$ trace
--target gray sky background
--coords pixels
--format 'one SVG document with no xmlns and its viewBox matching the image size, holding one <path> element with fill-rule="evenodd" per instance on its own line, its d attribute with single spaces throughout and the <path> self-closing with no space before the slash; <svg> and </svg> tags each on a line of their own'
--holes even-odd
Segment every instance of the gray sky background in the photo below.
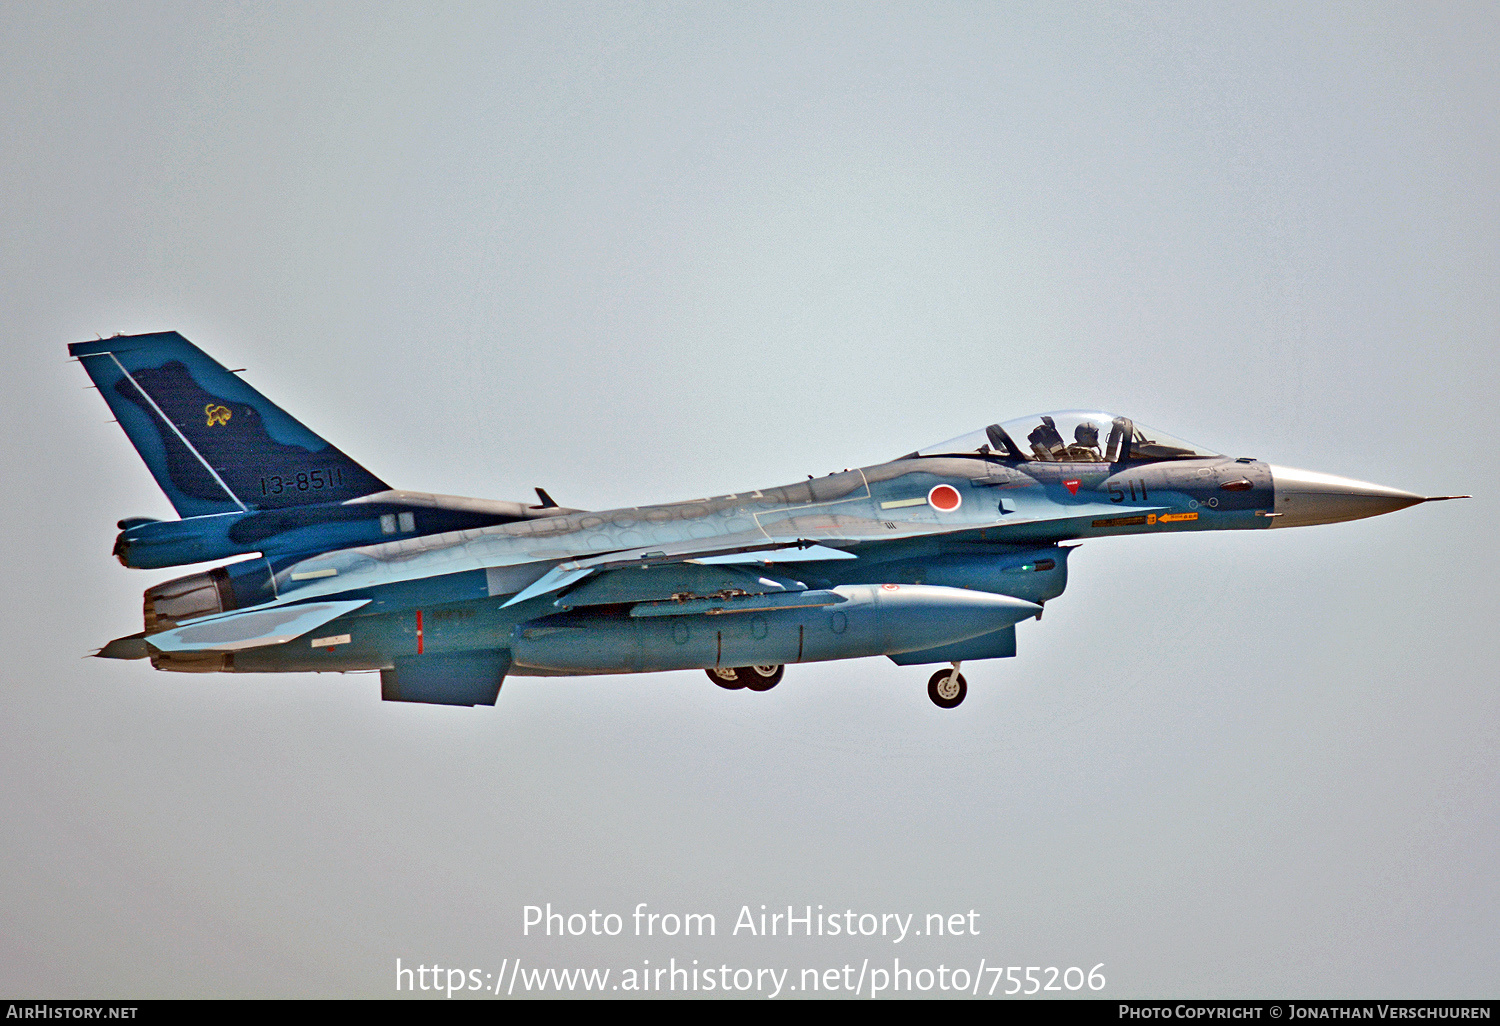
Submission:
<svg viewBox="0 0 1500 1026">
<path fill-rule="evenodd" d="M 391 995 L 395 960 L 496 971 L 502 958 L 619 968 L 674 958 L 743 966 L 931 965 L 1105 965 L 1106 996 L 1496 996 L 1500 970 L 1500 717 L 1494 520 L 1500 299 L 1500 11 L 1493 4 L 1187 5 L 125 5 L 17 3 L 0 6 L 0 332 L 5 347 L 0 732 L 0 992 L 14 996 Z M 569 506 L 604 508 L 743 490 L 880 461 L 992 421 L 1058 407 L 1105 407 L 1211 448 L 1435 494 L 1475 492 L 1480 498 L 1315 529 L 1089 542 L 1073 558 L 1070 590 L 1021 631 L 1019 658 L 970 665 L 967 704 L 943 713 L 925 698 L 926 670 L 870 660 L 793 667 L 773 693 L 724 693 L 698 672 L 576 680 L 510 679 L 494 711 L 382 705 L 373 676 L 173 675 L 79 656 L 139 627 L 141 590 L 178 573 L 125 571 L 108 555 L 118 517 L 172 512 L 64 346 L 100 334 L 177 329 L 398 488 L 523 499 L 539 484 Z M 979 911 L 979 938 L 792 942 L 727 936 L 737 910 L 762 903 L 904 913 Z M 521 906 L 548 902 L 567 911 L 709 911 L 720 921 L 712 942 L 522 938 Z"/>
</svg>

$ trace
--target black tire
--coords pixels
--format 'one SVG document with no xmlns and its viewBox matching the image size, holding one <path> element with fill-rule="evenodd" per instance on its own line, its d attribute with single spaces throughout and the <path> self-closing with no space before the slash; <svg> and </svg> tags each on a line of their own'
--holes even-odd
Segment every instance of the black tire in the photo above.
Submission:
<svg viewBox="0 0 1500 1026">
<path fill-rule="evenodd" d="M 767 691 L 776 686 L 781 680 L 784 674 L 784 664 L 773 666 L 755 666 L 735 668 L 739 678 L 745 682 L 744 686 L 750 690 L 757 692 Z"/>
<path fill-rule="evenodd" d="M 727 667 L 712 667 L 705 670 L 710 680 L 721 687 L 730 690 L 738 690 L 746 687 L 746 678 L 743 671 Z"/>
<path fill-rule="evenodd" d="M 928 694 L 932 702 L 941 708 L 948 709 L 955 708 L 963 702 L 967 692 L 967 682 L 961 673 L 955 675 L 951 669 L 944 669 L 933 674 L 928 683 Z M 946 684 L 950 676 L 956 676 L 956 690 Z"/>
</svg>

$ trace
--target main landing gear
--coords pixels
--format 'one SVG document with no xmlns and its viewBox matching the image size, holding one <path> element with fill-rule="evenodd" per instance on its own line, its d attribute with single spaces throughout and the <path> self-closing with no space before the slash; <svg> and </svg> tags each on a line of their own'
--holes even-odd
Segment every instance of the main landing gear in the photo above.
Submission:
<svg viewBox="0 0 1500 1026">
<path fill-rule="evenodd" d="M 932 702 L 941 708 L 948 709 L 954 708 L 962 703 L 967 693 L 967 684 L 965 678 L 959 672 L 960 662 L 954 662 L 950 670 L 939 670 L 930 677 L 928 684 L 928 694 Z"/>
<path fill-rule="evenodd" d="M 758 692 L 768 691 L 780 682 L 784 674 L 784 665 L 761 665 L 735 668 L 725 667 L 716 667 L 705 669 L 709 679 L 719 686 L 730 690 L 747 689 Z"/>
</svg>

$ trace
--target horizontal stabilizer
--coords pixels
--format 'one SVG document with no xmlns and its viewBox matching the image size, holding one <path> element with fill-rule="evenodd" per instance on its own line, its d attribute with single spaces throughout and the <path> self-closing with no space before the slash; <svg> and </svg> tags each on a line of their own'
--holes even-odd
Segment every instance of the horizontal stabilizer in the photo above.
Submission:
<svg viewBox="0 0 1500 1026">
<path fill-rule="evenodd" d="M 188 622 L 173 629 L 148 636 L 144 639 L 154 648 L 164 652 L 231 651 L 285 643 L 369 603 L 369 599 L 311 603 L 232 613 Z"/>
</svg>

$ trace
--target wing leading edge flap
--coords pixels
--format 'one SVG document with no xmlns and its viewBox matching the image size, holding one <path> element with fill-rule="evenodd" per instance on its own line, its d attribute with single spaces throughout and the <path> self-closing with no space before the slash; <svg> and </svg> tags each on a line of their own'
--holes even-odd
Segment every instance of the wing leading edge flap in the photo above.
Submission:
<svg viewBox="0 0 1500 1026">
<path fill-rule="evenodd" d="M 167 631 L 146 636 L 145 641 L 155 649 L 166 652 L 231 651 L 287 643 L 347 613 L 367 605 L 371 599 L 342 601 L 318 602 L 227 614 L 189 622 Z"/>
</svg>

